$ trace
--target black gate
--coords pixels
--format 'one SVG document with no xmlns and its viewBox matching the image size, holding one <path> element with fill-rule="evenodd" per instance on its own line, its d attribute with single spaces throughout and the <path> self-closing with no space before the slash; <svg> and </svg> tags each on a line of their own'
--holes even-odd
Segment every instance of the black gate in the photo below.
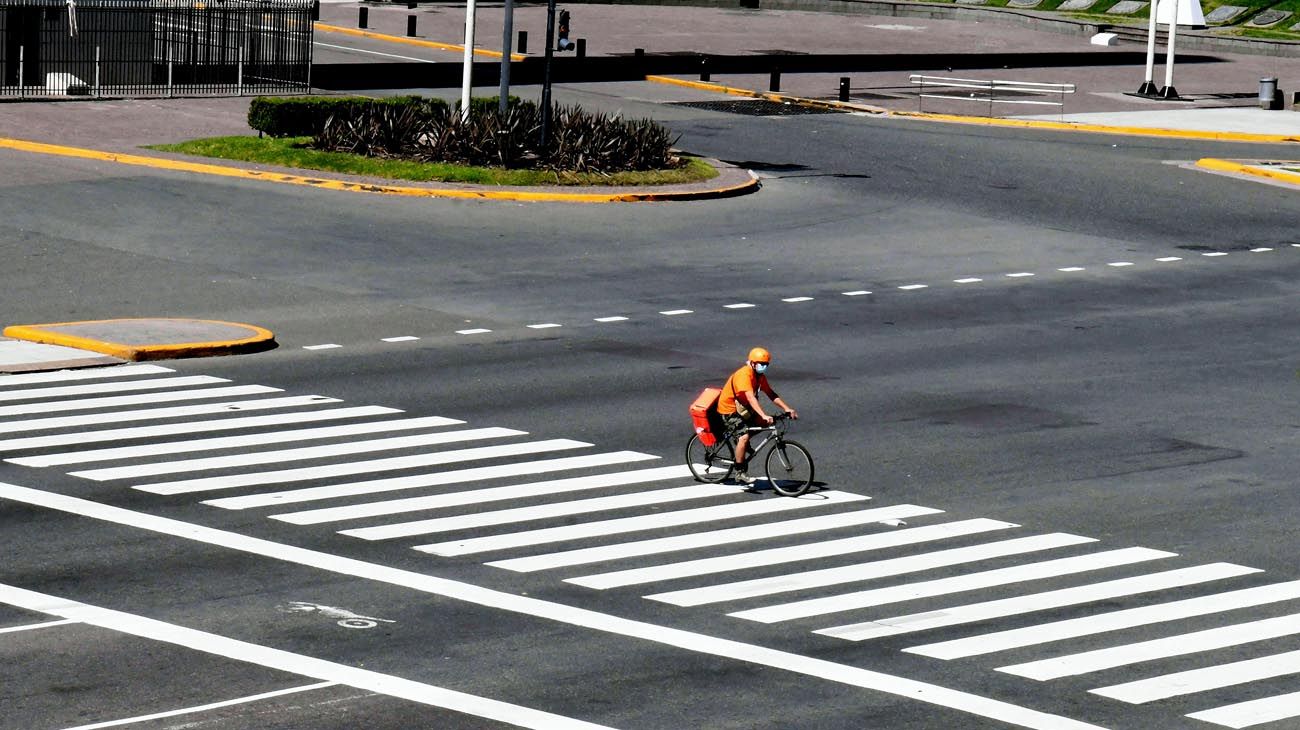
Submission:
<svg viewBox="0 0 1300 730">
<path fill-rule="evenodd" d="M 313 2 L 309 0 L 0 0 L 0 97 L 225 95 L 309 90 L 311 79 Z"/>
</svg>

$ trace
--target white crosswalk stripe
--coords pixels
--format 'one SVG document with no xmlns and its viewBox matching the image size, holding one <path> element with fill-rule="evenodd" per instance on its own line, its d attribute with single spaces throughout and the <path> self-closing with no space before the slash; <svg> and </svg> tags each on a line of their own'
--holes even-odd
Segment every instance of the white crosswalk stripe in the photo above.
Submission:
<svg viewBox="0 0 1300 730">
<path fill-rule="evenodd" d="M 710 531 L 669 537 L 600 546 L 491 562 L 487 565 L 520 572 L 528 572 L 722 545 L 763 540 L 771 538 L 854 527 L 890 520 L 898 520 L 938 513 L 942 510 L 912 505 L 893 505 L 893 506 Z"/>
<path fill-rule="evenodd" d="M 13 433 L 149 420 L 161 420 L 185 417 L 339 403 L 340 399 L 310 395 L 252 400 L 230 401 L 193 406 L 184 406 L 33 419 L 0 423 L 0 433 Z M 154 437 L 272 425 L 282 421 L 259 420 L 266 417 L 251 417 L 244 419 L 228 419 L 90 431 L 80 431 L 42 436 L 23 437 L 0 440 L 0 451 L 12 451 Z M 353 416 L 338 413 L 349 409 L 330 409 L 298 413 L 285 417 L 285 422 L 301 422 Z M 374 406 L 363 407 L 371 412 L 397 413 L 401 410 Z"/>
<path fill-rule="evenodd" d="M 999 668 L 1000 671 L 1042 681 L 1083 674 L 1143 662 L 1212 650 L 1296 634 L 1300 633 L 1300 613 L 1222 627 L 1130 644 L 1117 646 Z"/>
<path fill-rule="evenodd" d="M 568 579 L 572 583 L 592 588 L 603 589 L 697 576 L 740 569 L 807 561 L 857 552 L 861 552 L 1013 528 L 1015 524 L 982 518 L 801 545 L 794 548 L 784 547 Z M 910 568 L 916 570 L 947 564 L 939 557 L 947 553 L 950 560 L 979 560 L 997 552 L 987 546 L 979 546 L 873 563 L 878 568 L 874 577 L 908 571 L 901 563 L 924 557 L 930 558 L 923 567 Z M 771 580 L 776 583 L 810 577 L 816 573 L 805 573 L 795 576 L 784 576 Z M 832 569 L 840 574 L 865 572 L 860 565 L 847 569 Z M 880 567 L 885 563 L 894 563 L 890 569 Z M 831 574 L 823 571 L 819 574 L 824 577 Z"/>
<path fill-rule="evenodd" d="M 1224 590 L 1216 584 L 1263 571 L 1229 563 L 1194 564 L 1119 578 L 1085 579 L 1092 573 L 1178 558 L 1177 554 L 1145 547 L 1103 547 L 1096 538 L 1063 533 L 1016 535 L 1021 525 L 976 515 L 949 519 L 940 508 L 909 504 L 869 506 L 870 497 L 830 488 L 790 499 L 736 485 L 695 484 L 685 464 L 634 450 L 588 452 L 594 444 L 565 438 L 519 439 L 525 432 L 438 416 L 395 417 L 403 410 L 385 405 L 342 405 L 341 399 L 319 395 L 286 395 L 276 387 L 234 384 L 212 376 L 182 376 L 155 364 L 0 377 L 0 451 L 11 465 L 46 468 L 112 462 L 68 474 L 164 497 L 185 496 L 224 510 L 282 509 L 265 524 L 396 543 L 428 559 L 483 555 L 485 565 L 515 574 L 551 572 L 557 583 L 598 591 L 633 590 L 652 606 L 672 605 L 780 627 L 804 618 L 802 630 L 851 642 L 945 629 L 945 639 L 898 649 L 943 661 L 1021 650 L 1012 661 L 981 660 L 979 667 L 1046 687 L 1059 678 L 1087 676 L 1090 696 L 1140 704 L 1300 674 L 1300 652 L 1274 646 L 1300 634 L 1300 580 Z M 1193 711 L 1186 717 L 1225 727 L 1247 727 L 1300 717 L 1300 694 L 1265 686 L 1255 697 Z M 806 619 L 914 601 L 914 612 L 820 628 L 808 627 Z M 1116 609 L 1112 603 L 1178 589 L 1202 594 Z M 1138 679 L 1109 673 L 1158 663 L 1168 673 Z M 1217 626 L 1177 627 L 1177 620 L 1218 616 Z M 1070 580 L 1070 587 L 1042 590 L 1031 587 L 1044 580 Z M 1234 610 L 1274 610 L 1277 615 L 1232 616 Z M 1099 637 L 1086 647 L 1055 645 L 1088 636 Z M 1043 551 L 1070 549 L 1068 556 L 1042 560 Z M 861 553 L 876 553 L 875 559 L 838 565 Z M 765 605 L 743 608 L 731 603 L 766 599 Z M 771 597 L 798 592 L 790 601 L 773 603 Z M 411 539 L 440 534 L 438 543 Z"/>
<path fill-rule="evenodd" d="M 5 375 L 0 381 L 0 389 L 29 385 L 34 384 L 120 378 L 170 373 L 175 371 L 162 366 L 146 364 L 135 364 L 109 368 L 91 368 Z"/>
<path fill-rule="evenodd" d="M 108 408 L 156 403 L 219 398 L 225 398 L 275 392 L 282 392 L 281 389 L 257 385 L 247 385 L 153 393 L 74 399 L 0 406 L 0 417 Z"/>
<path fill-rule="evenodd" d="M 1028 595 L 949 608 L 943 611 L 894 617 L 857 624 L 820 629 L 816 633 L 857 641 L 1002 617 L 1144 593 L 1259 572 L 1255 568 L 1219 563 L 1179 569 Z"/>
<path fill-rule="evenodd" d="M 10 458 L 6 461 L 26 466 L 43 467 L 202 451 L 248 447 L 302 440 L 321 439 L 398 430 L 409 430 L 464 423 L 456 420 L 439 417 L 429 417 L 276 432 L 175 442 L 151 443 L 146 445 L 65 452 L 33 457 Z M 397 410 L 371 406 L 364 406 L 295 414 L 286 414 L 235 419 L 220 424 L 222 428 L 244 428 L 255 426 L 384 415 Z M 169 435 L 179 432 L 173 425 L 149 430 L 149 435 Z"/>
<path fill-rule="evenodd" d="M 1165 622 L 1300 598 L 1300 580 L 1284 583 L 1267 585 L 1170 602 L 1099 614 L 909 648 L 905 651 L 942 659 L 955 659 Z M 1239 575 L 1262 572 L 1256 569 L 1243 568 Z M 1059 602 L 1052 602 L 1044 607 L 1055 607 Z"/>
</svg>

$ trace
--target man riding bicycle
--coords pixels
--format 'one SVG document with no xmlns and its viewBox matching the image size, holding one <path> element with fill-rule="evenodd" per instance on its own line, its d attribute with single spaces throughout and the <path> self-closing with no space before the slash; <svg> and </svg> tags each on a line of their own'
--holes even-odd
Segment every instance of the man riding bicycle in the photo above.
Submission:
<svg viewBox="0 0 1300 730">
<path fill-rule="evenodd" d="M 739 433 L 734 449 L 734 480 L 746 484 L 753 484 L 757 479 L 748 475 L 746 457 L 750 435 L 744 428 L 756 425 L 771 425 L 775 420 L 765 413 L 757 397 L 757 392 L 761 391 L 779 408 L 788 413 L 790 418 L 797 419 L 797 413 L 780 398 L 770 387 L 765 373 L 771 361 L 771 354 L 761 346 L 750 350 L 746 364 L 734 372 L 727 380 L 719 397 L 717 408 L 728 430 Z"/>
</svg>

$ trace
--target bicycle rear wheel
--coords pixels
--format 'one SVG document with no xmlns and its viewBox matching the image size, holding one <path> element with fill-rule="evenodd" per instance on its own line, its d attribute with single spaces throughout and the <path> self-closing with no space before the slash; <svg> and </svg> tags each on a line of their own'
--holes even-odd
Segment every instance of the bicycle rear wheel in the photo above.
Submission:
<svg viewBox="0 0 1300 730">
<path fill-rule="evenodd" d="M 704 446 L 697 433 L 691 437 L 686 447 L 685 458 L 689 469 L 696 480 L 708 483 L 719 483 L 728 478 L 732 471 L 733 463 L 730 457 L 730 446 L 724 441 L 720 441 L 711 446 Z"/>
<path fill-rule="evenodd" d="M 765 462 L 765 470 L 769 482 L 778 493 L 787 496 L 798 496 L 804 494 L 811 487 L 814 476 L 814 466 L 812 458 L 808 450 L 796 442 L 788 440 L 782 440 L 773 445 L 768 452 Z"/>
</svg>

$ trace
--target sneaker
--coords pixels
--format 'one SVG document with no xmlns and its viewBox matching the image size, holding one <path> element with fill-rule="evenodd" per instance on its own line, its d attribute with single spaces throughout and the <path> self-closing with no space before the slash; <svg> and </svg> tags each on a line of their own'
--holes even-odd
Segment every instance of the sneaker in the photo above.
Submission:
<svg viewBox="0 0 1300 730">
<path fill-rule="evenodd" d="M 757 480 L 756 478 L 751 476 L 745 471 L 736 471 L 733 476 L 734 480 L 738 483 L 749 485 L 754 484 Z"/>
</svg>

